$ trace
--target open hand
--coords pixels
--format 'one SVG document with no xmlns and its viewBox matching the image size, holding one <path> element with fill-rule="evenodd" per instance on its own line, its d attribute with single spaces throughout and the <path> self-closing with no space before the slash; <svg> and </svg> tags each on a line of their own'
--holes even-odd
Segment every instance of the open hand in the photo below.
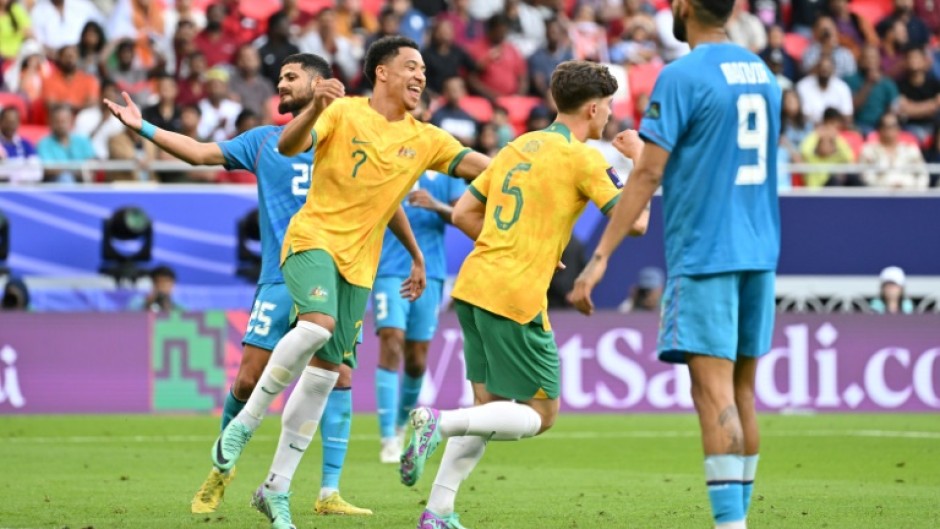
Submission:
<svg viewBox="0 0 940 529">
<path fill-rule="evenodd" d="M 414 301 L 420 297 L 426 286 L 426 278 L 425 265 L 423 260 L 413 260 L 410 276 L 402 283 L 400 290 L 401 297 L 410 301 Z"/>
<path fill-rule="evenodd" d="M 591 297 L 592 290 L 603 277 L 607 264 L 606 259 L 599 259 L 595 257 L 590 260 L 587 266 L 582 272 L 576 280 L 573 290 L 568 294 L 568 299 L 576 308 L 580 312 L 587 315 L 593 314 L 594 307 Z"/>
<path fill-rule="evenodd" d="M 113 115 L 127 127 L 136 132 L 140 131 L 143 123 L 142 116 L 140 109 L 132 100 L 125 90 L 121 94 L 127 106 L 122 106 L 107 99 L 103 100 L 105 104 Z"/>
</svg>

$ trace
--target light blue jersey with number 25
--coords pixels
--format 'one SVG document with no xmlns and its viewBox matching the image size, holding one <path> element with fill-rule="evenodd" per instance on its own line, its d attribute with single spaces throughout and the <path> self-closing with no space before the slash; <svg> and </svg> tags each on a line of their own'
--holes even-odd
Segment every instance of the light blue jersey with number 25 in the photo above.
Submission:
<svg viewBox="0 0 940 529">
<path fill-rule="evenodd" d="M 777 189 L 777 155 L 780 124 L 781 91 L 773 75 L 758 56 L 736 44 L 700 44 L 689 54 L 665 67 L 658 78 L 640 128 L 640 137 L 670 152 L 662 183 L 667 268 L 670 276 L 694 275 L 749 270 L 775 270 L 779 254 L 780 228 Z"/>
</svg>

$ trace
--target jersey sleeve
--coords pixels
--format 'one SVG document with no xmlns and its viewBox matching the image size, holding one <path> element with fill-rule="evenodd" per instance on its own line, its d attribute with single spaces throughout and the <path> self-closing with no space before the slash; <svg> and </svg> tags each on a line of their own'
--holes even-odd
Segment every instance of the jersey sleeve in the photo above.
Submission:
<svg viewBox="0 0 940 529">
<path fill-rule="evenodd" d="M 311 133 L 314 147 L 319 143 L 325 141 L 329 138 L 338 122 L 338 118 L 342 112 L 343 108 L 348 106 L 345 100 L 341 99 L 333 102 L 321 113 L 317 120 Z"/>
<path fill-rule="evenodd" d="M 434 153 L 428 168 L 447 175 L 454 176 L 457 167 L 465 156 L 472 151 L 465 147 L 452 136 L 439 128 L 434 126 L 429 126 L 425 133 L 431 135 L 432 142 L 431 147 Z"/>
<path fill-rule="evenodd" d="M 253 172 L 256 170 L 256 165 L 259 152 L 259 129 L 251 129 L 229 140 L 218 142 L 217 144 L 221 150 L 225 160 L 224 167 L 228 170 L 236 170 L 241 169 Z"/>
<path fill-rule="evenodd" d="M 586 172 L 580 179 L 578 184 L 579 190 L 587 199 L 591 201 L 606 215 L 614 206 L 620 198 L 623 185 L 619 176 L 614 168 L 610 166 L 600 153 L 592 150 L 588 161 L 585 165 Z"/>
<path fill-rule="evenodd" d="M 685 130 L 692 114 L 691 103 L 695 88 L 689 85 L 683 72 L 676 68 L 665 67 L 661 72 L 656 82 L 646 111 L 642 119 L 639 133 L 644 140 L 654 143 L 667 151 L 672 151 L 678 139 Z"/>
<path fill-rule="evenodd" d="M 479 200 L 485 204 L 487 200 L 487 197 L 490 192 L 489 189 L 490 183 L 492 179 L 491 175 L 493 171 L 493 164 L 491 163 L 490 168 L 486 169 L 469 184 L 467 188 L 467 191 L 475 196 Z"/>
</svg>

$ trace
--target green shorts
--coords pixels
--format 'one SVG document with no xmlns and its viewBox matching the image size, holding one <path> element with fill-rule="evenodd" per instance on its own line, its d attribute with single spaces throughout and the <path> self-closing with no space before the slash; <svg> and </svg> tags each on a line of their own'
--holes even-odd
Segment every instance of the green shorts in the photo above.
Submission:
<svg viewBox="0 0 940 529">
<path fill-rule="evenodd" d="M 350 284 L 340 274 L 332 257 L 326 251 L 315 249 L 290 254 L 280 268 L 294 304 L 291 314 L 291 322 L 295 321 L 298 315 L 314 312 L 330 316 L 336 321 L 332 337 L 325 346 L 318 351 L 315 356 L 325 361 L 337 364 L 343 363 L 356 368 L 356 346 L 371 289 Z"/>
<path fill-rule="evenodd" d="M 557 399 L 560 392 L 560 364 L 557 347 L 552 332 L 543 330 L 542 324 L 534 322 L 523 325 L 470 304 L 456 300 L 455 308 L 464 336 L 464 349 L 467 377 L 472 383 L 484 383 L 488 392 L 496 396 L 524 402 L 536 398 Z"/>
</svg>

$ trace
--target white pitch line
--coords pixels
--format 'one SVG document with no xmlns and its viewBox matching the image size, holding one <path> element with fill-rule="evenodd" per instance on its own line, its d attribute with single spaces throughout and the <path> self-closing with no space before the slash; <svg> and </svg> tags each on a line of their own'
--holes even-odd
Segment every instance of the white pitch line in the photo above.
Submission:
<svg viewBox="0 0 940 529">
<path fill-rule="evenodd" d="M 134 436 L 28 436 L 0 437 L 0 443 L 17 444 L 82 444 L 159 443 L 172 443 L 176 444 L 195 443 L 211 443 L 216 436 L 188 435 L 140 435 Z M 762 433 L 763 438 L 817 438 L 821 437 L 840 438 L 875 438 L 940 440 L 940 432 L 879 430 L 809 430 L 807 431 L 779 431 Z M 539 440 L 553 440 L 631 439 L 684 438 L 694 438 L 700 436 L 698 431 L 676 431 L 641 431 L 599 432 L 593 431 L 548 433 Z M 364 434 L 351 435 L 350 442 L 372 442 L 378 439 L 376 435 Z M 261 435 L 252 438 L 264 442 L 275 441 L 278 437 Z"/>
</svg>

